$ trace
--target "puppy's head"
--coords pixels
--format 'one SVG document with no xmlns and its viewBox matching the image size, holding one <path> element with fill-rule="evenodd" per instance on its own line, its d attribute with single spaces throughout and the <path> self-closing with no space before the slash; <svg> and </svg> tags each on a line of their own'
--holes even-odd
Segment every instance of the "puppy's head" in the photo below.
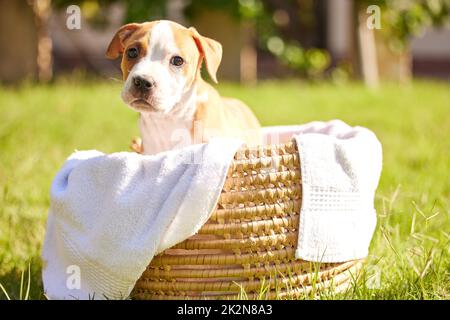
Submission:
<svg viewBox="0 0 450 320">
<path fill-rule="evenodd" d="M 222 56 L 222 47 L 218 42 L 202 36 L 193 28 L 186 28 L 176 23 L 164 20 L 143 23 L 141 24 L 133 23 L 122 26 L 114 36 L 106 52 L 106 56 L 111 59 L 115 59 L 122 55 L 121 68 L 125 82 L 122 92 L 123 101 L 137 111 L 169 113 L 175 105 L 181 101 L 200 75 L 200 68 L 203 60 L 205 61 L 207 70 L 213 81 L 217 82 L 216 75 Z"/>
</svg>

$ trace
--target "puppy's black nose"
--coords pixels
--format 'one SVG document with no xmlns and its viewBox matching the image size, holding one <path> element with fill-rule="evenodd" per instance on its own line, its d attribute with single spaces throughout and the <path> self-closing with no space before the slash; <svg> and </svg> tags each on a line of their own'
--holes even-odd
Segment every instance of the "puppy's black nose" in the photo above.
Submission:
<svg viewBox="0 0 450 320">
<path fill-rule="evenodd" d="M 133 79 L 133 84 L 136 88 L 141 90 L 144 91 L 148 91 L 153 87 L 156 85 L 152 79 L 147 79 L 140 76 L 135 76 Z"/>
</svg>

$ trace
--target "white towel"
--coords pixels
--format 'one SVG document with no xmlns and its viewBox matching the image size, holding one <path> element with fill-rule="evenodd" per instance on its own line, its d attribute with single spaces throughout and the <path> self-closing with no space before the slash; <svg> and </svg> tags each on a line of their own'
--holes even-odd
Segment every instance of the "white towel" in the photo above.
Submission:
<svg viewBox="0 0 450 320">
<path fill-rule="evenodd" d="M 51 198 L 46 235 L 43 247 L 43 280 L 45 293 L 51 299 L 111 299 L 126 298 L 154 255 L 195 234 L 208 218 L 216 204 L 222 188 L 230 162 L 241 143 L 235 140 L 216 139 L 207 144 L 197 145 L 152 156 L 146 156 L 125 152 L 106 155 L 97 151 L 85 151 L 72 154 L 54 179 L 51 190 Z"/>
<path fill-rule="evenodd" d="M 298 146 L 301 165 L 302 189 L 302 202 L 300 215 L 298 244 L 295 257 L 305 260 L 320 262 L 340 262 L 363 258 L 367 256 L 370 243 L 376 224 L 376 215 L 374 207 L 374 198 L 381 172 L 382 162 L 382 152 L 381 145 L 373 132 L 361 127 L 351 127 L 341 121 L 335 120 L 328 122 L 314 122 L 299 126 L 268 127 L 264 129 L 265 141 L 271 143 L 282 143 L 294 138 Z"/>
</svg>

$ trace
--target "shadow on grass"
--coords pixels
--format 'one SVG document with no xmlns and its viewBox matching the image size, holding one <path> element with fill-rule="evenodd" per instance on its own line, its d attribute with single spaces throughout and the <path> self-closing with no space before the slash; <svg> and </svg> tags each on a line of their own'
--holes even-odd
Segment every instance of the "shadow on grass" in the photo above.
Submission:
<svg viewBox="0 0 450 320">
<path fill-rule="evenodd" d="M 30 269 L 26 268 L 25 270 L 14 269 L 7 273 L 0 275 L 0 282 L 7 294 L 0 288 L 0 300 L 46 300 L 44 293 L 41 274 L 42 264 L 35 261 L 30 265 Z"/>
</svg>

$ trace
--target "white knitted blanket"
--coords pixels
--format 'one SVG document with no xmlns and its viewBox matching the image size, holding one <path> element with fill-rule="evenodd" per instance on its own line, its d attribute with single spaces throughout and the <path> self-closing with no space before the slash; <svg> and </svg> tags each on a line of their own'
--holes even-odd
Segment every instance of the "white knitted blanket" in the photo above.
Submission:
<svg viewBox="0 0 450 320">
<path fill-rule="evenodd" d="M 298 145 L 301 166 L 302 188 L 302 202 L 300 216 L 299 236 L 296 257 L 306 260 L 320 262 L 340 262 L 367 257 L 370 242 L 376 225 L 376 213 L 374 207 L 374 198 L 381 172 L 382 164 L 382 150 L 381 145 L 374 133 L 365 128 L 359 127 L 351 127 L 341 121 L 335 120 L 328 122 L 314 122 L 298 126 L 266 127 L 264 131 L 266 143 L 280 143 L 295 139 Z"/>
</svg>

